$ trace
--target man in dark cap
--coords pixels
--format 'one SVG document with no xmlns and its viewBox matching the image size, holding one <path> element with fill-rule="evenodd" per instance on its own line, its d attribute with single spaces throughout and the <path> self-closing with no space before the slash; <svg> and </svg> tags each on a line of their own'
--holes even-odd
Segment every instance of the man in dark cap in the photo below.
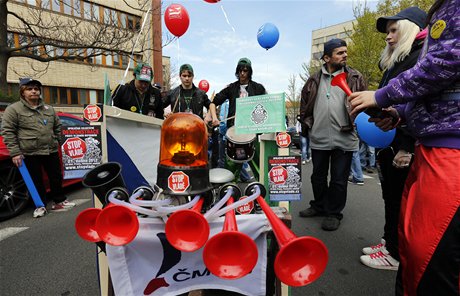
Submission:
<svg viewBox="0 0 460 296">
<path fill-rule="evenodd" d="M 266 91 L 263 85 L 252 80 L 253 69 L 252 68 L 251 61 L 247 58 L 240 58 L 235 71 L 235 76 L 238 80 L 230 84 L 216 95 L 210 106 L 212 121 L 213 126 L 219 126 L 220 122 L 217 115 L 216 107 L 224 103 L 228 98 L 229 102 L 227 119 L 227 128 L 234 126 L 234 119 L 236 108 L 236 99 L 238 98 L 261 95 L 266 94 Z M 239 174 L 242 173 L 242 178 L 245 179 L 250 176 L 245 176 L 245 171 L 241 170 L 242 166 L 239 165 L 233 168 L 237 180 L 239 178 Z M 231 169 L 235 164 L 227 161 L 227 166 Z M 254 160 L 258 165 L 258 159 L 254 156 Z M 256 173 L 255 167 L 252 172 Z M 240 180 L 244 182 L 249 180 Z"/>
<path fill-rule="evenodd" d="M 41 94 L 41 89 L 42 85 L 40 81 L 29 78 L 21 78 L 19 81 L 20 100 L 12 104 L 7 107 L 2 118 L 2 136 L 12 159 L 12 163 L 18 167 L 22 167 L 24 158 L 27 163 L 27 167 L 41 199 L 46 204 L 47 198 L 53 200 L 51 211 L 65 211 L 75 206 L 75 203 L 69 202 L 62 191 L 62 180 L 63 180 L 59 155 L 57 150 L 61 148 L 58 142 L 61 135 L 61 124 L 60 120 L 52 106 L 44 104 Z M 45 207 L 38 207 L 34 212 L 33 217 L 37 218 L 45 215 L 47 211 Z M 43 170 L 49 178 L 50 191 L 47 196 L 46 193 L 42 172 Z"/>
<path fill-rule="evenodd" d="M 134 79 L 130 82 L 123 85 L 118 85 L 112 95 L 114 106 L 133 112 L 156 117 L 156 118 L 163 119 L 163 110 L 160 90 L 152 86 L 151 83 L 153 76 L 153 72 L 151 66 L 145 63 L 138 63 L 134 70 Z"/>
<path fill-rule="evenodd" d="M 324 63 L 319 71 L 310 77 L 303 88 L 301 94 L 300 121 L 309 129 L 310 143 L 313 165 L 313 172 L 311 178 L 314 200 L 310 201 L 310 207 L 298 213 L 302 217 L 325 216 L 322 225 L 322 229 L 329 231 L 337 230 L 343 217 L 342 211 L 346 205 L 348 179 L 353 152 L 358 150 L 359 141 L 353 125 L 354 119 L 349 116 L 346 94 L 338 87 L 330 85 L 333 77 L 344 72 L 347 73 L 347 83 L 351 90 L 366 90 L 366 84 L 361 74 L 357 71 L 346 65 L 347 59 L 347 46 L 345 41 L 340 39 L 332 39 L 325 43 L 322 59 Z M 330 166 L 330 180 L 328 185 L 328 176 Z"/>
</svg>

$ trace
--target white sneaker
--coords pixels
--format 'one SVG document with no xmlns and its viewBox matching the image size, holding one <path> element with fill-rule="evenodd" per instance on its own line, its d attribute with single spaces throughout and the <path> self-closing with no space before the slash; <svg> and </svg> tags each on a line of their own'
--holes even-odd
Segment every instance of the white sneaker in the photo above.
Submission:
<svg viewBox="0 0 460 296">
<path fill-rule="evenodd" d="M 68 201 L 69 200 L 63 200 L 65 201 L 55 204 L 57 203 L 53 203 L 51 210 L 52 211 L 65 211 L 76 206 L 76 204 Z"/>
<path fill-rule="evenodd" d="M 302 165 L 305 165 L 306 163 L 306 161 L 304 159 L 302 162 Z"/>
<path fill-rule="evenodd" d="M 386 242 L 382 237 L 381 242 L 382 243 L 368 247 L 363 248 L 362 251 L 363 254 L 368 255 L 375 253 L 382 250 L 382 248 L 385 248 Z"/>
<path fill-rule="evenodd" d="M 33 215 L 34 218 L 44 217 L 47 212 L 45 207 L 39 207 L 35 209 Z"/>
<path fill-rule="evenodd" d="M 365 265 L 369 267 L 377 269 L 392 270 L 398 270 L 399 265 L 399 261 L 398 261 L 391 256 L 386 249 L 382 249 L 384 250 L 368 255 L 364 255 L 360 257 L 360 261 Z"/>
</svg>

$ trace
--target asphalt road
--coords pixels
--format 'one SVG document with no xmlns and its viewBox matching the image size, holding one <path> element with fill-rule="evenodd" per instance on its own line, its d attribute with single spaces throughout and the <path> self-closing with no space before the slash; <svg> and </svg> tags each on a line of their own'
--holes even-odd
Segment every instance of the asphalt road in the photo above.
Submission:
<svg viewBox="0 0 460 296">
<path fill-rule="evenodd" d="M 74 221 L 80 211 L 92 205 L 89 190 L 76 186 L 68 192 L 69 199 L 77 202 L 78 206 L 70 211 L 58 213 L 51 213 L 42 218 L 36 219 L 32 218 L 32 207 L 14 219 L 0 223 L 0 296 L 24 295 L 85 295 L 94 296 L 99 295 L 96 267 L 96 249 L 94 244 L 81 240 L 74 231 Z M 310 182 L 311 163 L 303 165 L 303 184 L 302 189 L 303 201 L 291 203 L 292 229 L 297 236 L 311 236 L 321 239 L 329 249 L 329 263 L 323 276 L 315 282 L 304 287 L 290 289 L 292 296 L 320 295 L 360 295 L 385 296 L 394 295 L 394 280 L 397 272 L 371 269 L 360 263 L 361 248 L 379 241 L 383 226 L 383 205 L 380 195 L 380 188 L 376 174 L 368 175 L 363 186 L 350 185 L 348 191 L 348 200 L 341 226 L 337 231 L 327 232 L 320 229 L 321 218 L 298 218 L 298 211 L 305 208 L 312 197 Z"/>
</svg>

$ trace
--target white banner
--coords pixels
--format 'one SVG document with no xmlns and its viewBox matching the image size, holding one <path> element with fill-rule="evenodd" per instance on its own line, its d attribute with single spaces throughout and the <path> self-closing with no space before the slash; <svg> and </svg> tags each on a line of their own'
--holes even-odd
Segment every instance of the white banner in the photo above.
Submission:
<svg viewBox="0 0 460 296">
<path fill-rule="evenodd" d="M 207 269 L 202 260 L 202 254 L 203 248 L 195 252 L 181 252 L 173 248 L 166 240 L 164 232 L 164 224 L 162 220 L 153 218 L 139 218 L 140 228 L 136 238 L 129 245 L 118 247 L 107 245 L 107 254 L 112 281 L 116 295 L 132 296 L 145 295 L 152 295 L 171 296 L 195 290 L 208 289 L 221 289 L 236 292 L 244 295 L 259 296 L 266 295 L 266 278 L 267 256 L 266 234 L 270 227 L 265 215 L 236 215 L 238 230 L 250 236 L 256 243 L 258 250 L 258 258 L 257 265 L 251 273 L 242 278 L 235 280 L 225 280 L 212 275 Z M 224 216 L 210 223 L 211 232 L 210 237 L 222 231 Z"/>
</svg>

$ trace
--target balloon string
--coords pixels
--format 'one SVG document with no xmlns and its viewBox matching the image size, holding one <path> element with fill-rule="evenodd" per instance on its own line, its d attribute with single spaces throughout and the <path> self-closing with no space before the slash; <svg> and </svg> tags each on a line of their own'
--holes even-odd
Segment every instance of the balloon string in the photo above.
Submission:
<svg viewBox="0 0 460 296">
<path fill-rule="evenodd" d="M 178 48 L 177 55 L 178 65 L 180 65 L 180 45 L 179 38 L 177 38 L 177 50 Z"/>
<path fill-rule="evenodd" d="M 129 62 L 125 71 L 122 79 L 120 82 L 120 84 L 124 84 L 125 79 L 129 70 L 131 64 L 134 58 L 134 51 L 136 47 L 143 30 L 145 26 L 145 24 L 148 18 L 149 13 L 152 9 L 153 1 L 150 7 L 146 13 L 140 30 L 138 34 L 135 42 L 132 49 L 130 57 Z"/>
<path fill-rule="evenodd" d="M 225 11 L 223 5 L 221 5 L 221 9 L 223 13 L 226 20 L 226 21 L 233 31 L 234 33 L 235 31 L 234 27 L 230 24 L 229 20 Z"/>
</svg>

